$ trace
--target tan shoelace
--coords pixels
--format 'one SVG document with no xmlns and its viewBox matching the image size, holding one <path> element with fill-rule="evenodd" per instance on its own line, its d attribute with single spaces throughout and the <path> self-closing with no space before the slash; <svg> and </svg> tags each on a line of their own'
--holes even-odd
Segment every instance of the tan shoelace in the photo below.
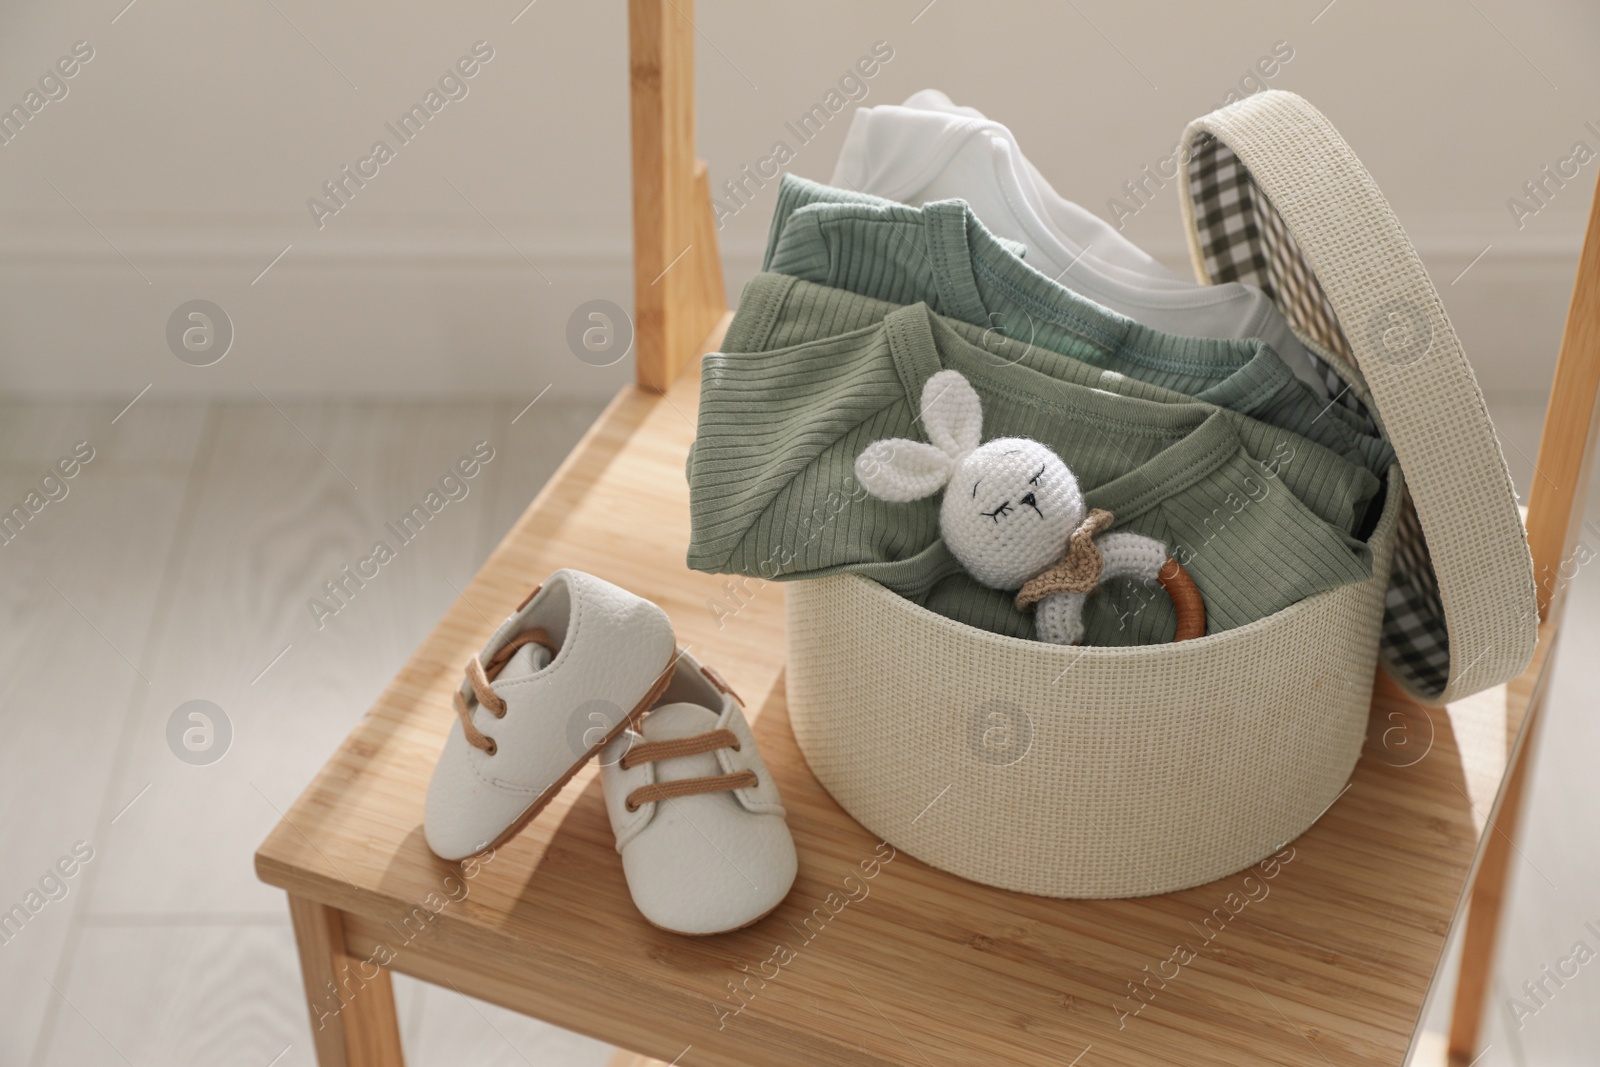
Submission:
<svg viewBox="0 0 1600 1067">
<path fill-rule="evenodd" d="M 648 803 L 694 795 L 707 794 L 757 786 L 760 780 L 754 772 L 746 770 L 729 774 L 691 778 L 642 786 L 631 793 L 626 800 L 627 809 L 631 812 Z M 646 742 L 635 745 L 619 761 L 624 770 L 653 761 L 686 757 L 728 748 L 738 751 L 741 743 L 729 729 L 717 729 L 699 735 L 657 742 Z"/>
<path fill-rule="evenodd" d="M 537 644 L 548 650 L 553 658 L 558 653 L 548 634 L 543 628 L 534 628 L 517 633 L 483 665 L 475 655 L 469 659 L 466 669 L 466 678 L 479 703 L 497 718 L 503 718 L 506 713 L 506 703 L 491 689 L 490 682 L 497 678 L 517 650 L 528 644 Z M 468 743 L 492 756 L 498 751 L 494 740 L 477 729 L 472 720 L 471 712 L 463 695 L 458 688 L 454 698 L 454 705 Z"/>
</svg>

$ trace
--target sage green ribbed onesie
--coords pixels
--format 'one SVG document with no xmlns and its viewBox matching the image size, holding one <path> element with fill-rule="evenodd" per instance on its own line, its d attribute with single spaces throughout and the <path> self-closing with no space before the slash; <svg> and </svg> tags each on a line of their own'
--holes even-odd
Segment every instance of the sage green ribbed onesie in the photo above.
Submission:
<svg viewBox="0 0 1600 1067">
<path fill-rule="evenodd" d="M 1330 414 L 1305 417 L 1304 385 L 1266 346 L 1252 347 L 1250 358 L 1199 394 L 1191 396 L 1095 364 L 1107 361 L 1105 353 L 1070 335 L 1057 339 L 1061 349 L 1043 347 L 947 316 L 940 320 L 964 339 L 989 351 L 996 366 L 1019 364 L 1060 379 L 1151 400 L 1182 403 L 1200 400 L 1237 411 L 1260 421 L 1297 432 L 1351 460 L 1384 475 L 1393 459 L 1392 448 L 1380 438 L 1358 433 Z M 760 273 L 747 282 L 736 314 L 721 345 L 721 352 L 766 351 L 844 333 L 880 322 L 899 305 L 781 274 Z M 1158 334 L 1167 344 L 1179 340 Z"/>
<path fill-rule="evenodd" d="M 689 468 L 691 499 L 690 567 L 782 579 L 854 571 L 957 621 L 1019 637 L 1032 637 L 1032 619 L 1011 606 L 1011 594 L 984 588 L 969 577 L 938 540 L 938 497 L 897 505 L 868 496 L 853 478 L 853 462 L 868 442 L 893 437 L 924 439 L 917 416 L 923 384 L 941 368 L 961 370 L 984 401 L 983 437 L 1033 437 L 1057 451 L 1078 478 L 1090 507 L 1113 511 L 1116 527 L 1161 539 L 1190 572 L 1207 601 L 1209 633 L 1244 625 L 1321 591 L 1370 575 L 1370 551 L 1351 534 L 1380 484 L 1371 472 L 1302 437 L 1209 403 L 1143 399 L 1052 376 L 1025 360 L 1010 363 L 965 338 L 923 304 L 913 304 L 850 332 L 767 352 L 710 354 L 703 361 L 698 437 Z M 1121 580 L 1090 599 L 1085 615 L 1087 644 L 1114 645 L 1169 640 L 1175 625 L 1170 605 L 1159 591 Z M 1229 343 L 1151 335 L 1141 338 L 1146 356 L 1174 362 Z M 741 308 L 734 329 L 748 336 L 745 320 L 758 308 Z"/>
<path fill-rule="evenodd" d="M 781 184 L 763 269 L 895 305 L 925 302 L 938 313 L 985 329 L 984 347 L 1008 346 L 1026 362 L 1035 349 L 1065 354 L 1096 367 L 1247 413 L 1324 445 L 1382 477 L 1395 457 L 1388 443 L 1362 429 L 1360 416 L 1337 404 L 1331 404 L 1294 376 L 1264 341 L 1179 338 L 1153 330 L 1077 295 L 1026 264 L 1015 245 L 992 236 L 963 201 L 939 201 L 917 208 L 785 175 Z M 830 335 L 863 323 L 864 310 L 841 297 L 835 302 L 818 298 L 810 308 L 817 318 L 791 320 L 792 329 L 765 339 L 772 347 Z M 742 303 L 726 347 L 744 343 L 745 328 L 761 329 Z M 1248 389 L 1233 379 L 1251 367 Z"/>
</svg>

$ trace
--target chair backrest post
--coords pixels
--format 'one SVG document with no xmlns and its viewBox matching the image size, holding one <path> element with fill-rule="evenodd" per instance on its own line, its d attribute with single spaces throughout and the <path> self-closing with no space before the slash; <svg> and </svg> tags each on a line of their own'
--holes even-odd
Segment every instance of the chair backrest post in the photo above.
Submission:
<svg viewBox="0 0 1600 1067">
<path fill-rule="evenodd" d="M 1559 356 L 1530 491 L 1527 525 L 1537 584 L 1541 619 L 1557 618 L 1562 597 L 1574 574 L 1594 553 L 1600 553 L 1600 544 L 1578 548 L 1597 436 L 1600 394 L 1600 185 L 1597 181 Z"/>
<path fill-rule="evenodd" d="M 632 140 L 636 381 L 641 387 L 663 392 L 727 310 L 706 166 L 695 156 L 693 0 L 629 0 L 630 97 Z"/>
<path fill-rule="evenodd" d="M 1597 181 L 1534 470 L 1526 524 L 1536 578 L 1540 619 L 1552 623 L 1541 635 L 1558 635 L 1565 590 L 1588 555 L 1577 552 L 1597 434 L 1600 394 L 1600 185 Z M 1476 1062 L 1508 883 L 1511 852 L 1531 767 L 1534 738 L 1547 685 L 1541 684 L 1551 660 L 1546 654 L 1532 672 L 1538 675 L 1523 691 L 1529 701 L 1491 826 L 1485 830 L 1481 854 L 1471 887 L 1449 1034 L 1450 1063 Z M 1513 683 L 1507 700 L 1513 699 L 1519 683 Z"/>
</svg>

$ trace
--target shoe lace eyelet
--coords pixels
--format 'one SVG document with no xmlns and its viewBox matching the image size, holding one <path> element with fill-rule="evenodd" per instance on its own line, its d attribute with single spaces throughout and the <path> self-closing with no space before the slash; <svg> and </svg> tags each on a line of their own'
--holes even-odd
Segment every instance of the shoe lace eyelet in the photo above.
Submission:
<svg viewBox="0 0 1600 1067">
<path fill-rule="evenodd" d="M 487 744 L 484 749 L 486 755 L 491 756 L 496 755 L 498 748 L 496 741 L 492 738 L 487 738 Z"/>
</svg>

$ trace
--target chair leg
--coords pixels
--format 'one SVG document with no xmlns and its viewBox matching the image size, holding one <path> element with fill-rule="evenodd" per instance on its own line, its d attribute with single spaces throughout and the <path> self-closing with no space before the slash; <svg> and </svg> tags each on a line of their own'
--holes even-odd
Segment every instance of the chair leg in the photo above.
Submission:
<svg viewBox="0 0 1600 1067">
<path fill-rule="evenodd" d="M 291 895 L 288 900 L 296 937 L 319 1067 L 404 1067 L 391 978 L 387 969 L 347 954 L 342 911 Z"/>
<path fill-rule="evenodd" d="M 1528 721 L 1507 778 L 1501 803 L 1485 830 L 1484 852 L 1471 888 L 1457 985 L 1451 1014 L 1448 1050 L 1450 1067 L 1465 1067 L 1477 1058 L 1484 1010 L 1488 995 L 1510 869 L 1510 858 L 1535 748 L 1543 700 L 1540 692 L 1528 709 Z"/>
</svg>

